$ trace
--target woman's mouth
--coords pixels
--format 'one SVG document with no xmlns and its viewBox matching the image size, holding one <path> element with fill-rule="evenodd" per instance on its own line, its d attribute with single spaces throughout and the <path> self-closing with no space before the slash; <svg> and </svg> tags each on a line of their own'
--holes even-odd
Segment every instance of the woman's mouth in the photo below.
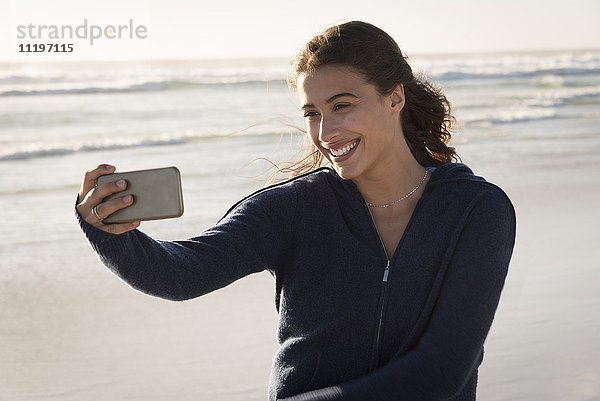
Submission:
<svg viewBox="0 0 600 401">
<path fill-rule="evenodd" d="M 344 160 L 352 153 L 353 149 L 355 149 L 358 144 L 360 140 L 357 139 L 341 147 L 335 148 L 328 148 L 329 153 L 334 157 L 334 161 L 338 162 Z"/>
</svg>

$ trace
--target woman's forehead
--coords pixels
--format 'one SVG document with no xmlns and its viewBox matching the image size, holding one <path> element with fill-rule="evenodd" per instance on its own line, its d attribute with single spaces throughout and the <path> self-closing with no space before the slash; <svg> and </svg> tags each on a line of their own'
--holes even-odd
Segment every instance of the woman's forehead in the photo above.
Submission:
<svg viewBox="0 0 600 401">
<path fill-rule="evenodd" d="M 298 94 L 301 100 L 311 97 L 321 98 L 322 97 L 326 98 L 337 93 L 349 92 L 351 93 L 364 91 L 366 86 L 371 86 L 360 73 L 350 67 L 329 65 L 320 67 L 312 72 L 298 74 L 297 87 Z"/>
</svg>

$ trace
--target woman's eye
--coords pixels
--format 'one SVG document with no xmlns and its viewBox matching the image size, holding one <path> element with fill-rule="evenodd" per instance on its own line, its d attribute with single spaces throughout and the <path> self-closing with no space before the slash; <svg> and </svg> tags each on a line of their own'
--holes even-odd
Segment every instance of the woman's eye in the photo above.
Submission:
<svg viewBox="0 0 600 401">
<path fill-rule="evenodd" d="M 348 104 L 336 104 L 334 107 L 334 111 L 335 111 L 345 108 L 349 106 Z"/>
<path fill-rule="evenodd" d="M 309 111 L 305 113 L 304 112 L 304 117 L 306 118 L 313 117 L 317 115 L 318 115 L 318 113 L 314 111 Z"/>
</svg>

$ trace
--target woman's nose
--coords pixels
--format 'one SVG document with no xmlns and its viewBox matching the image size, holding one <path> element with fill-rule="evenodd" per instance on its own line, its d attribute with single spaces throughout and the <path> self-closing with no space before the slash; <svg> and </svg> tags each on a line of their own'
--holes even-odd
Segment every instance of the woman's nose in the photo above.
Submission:
<svg viewBox="0 0 600 401">
<path fill-rule="evenodd" d="M 328 118 L 323 116 L 321 119 L 319 129 L 319 138 L 320 142 L 325 143 L 329 143 L 338 135 L 339 131 L 339 124 L 334 118 L 330 117 Z"/>
</svg>

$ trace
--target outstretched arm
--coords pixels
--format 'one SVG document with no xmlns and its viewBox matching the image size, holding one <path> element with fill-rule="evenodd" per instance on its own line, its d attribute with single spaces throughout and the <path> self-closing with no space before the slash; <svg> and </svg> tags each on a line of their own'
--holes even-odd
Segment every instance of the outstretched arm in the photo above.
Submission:
<svg viewBox="0 0 600 401">
<path fill-rule="evenodd" d="M 500 191 L 493 190 L 482 193 L 475 203 L 459 239 L 442 284 L 438 299 L 425 332 L 414 348 L 395 358 L 385 366 L 357 379 L 335 386 L 309 392 L 285 399 L 285 401 L 362 401 L 366 400 L 391 401 L 430 401 L 451 399 L 461 391 L 479 363 L 484 342 L 492 323 L 504 284 L 515 240 L 516 219 L 513 207 L 507 197 Z"/>
<path fill-rule="evenodd" d="M 86 175 L 82 189 L 87 191 L 79 194 L 80 201 L 77 207 L 77 218 L 86 236 L 104 264 L 134 288 L 152 295 L 173 300 L 184 300 L 200 296 L 225 286 L 244 276 L 265 270 L 275 271 L 289 238 L 292 212 L 295 208 L 294 198 L 281 191 L 265 190 L 248 197 L 235 205 L 219 223 L 196 237 L 181 241 L 165 241 L 155 240 L 132 226 L 122 225 L 105 225 L 90 211 L 96 206 L 104 218 L 118 207 L 123 207 L 117 200 L 101 203 L 109 191 L 116 192 L 119 188 L 93 187 L 94 169 Z"/>
</svg>

